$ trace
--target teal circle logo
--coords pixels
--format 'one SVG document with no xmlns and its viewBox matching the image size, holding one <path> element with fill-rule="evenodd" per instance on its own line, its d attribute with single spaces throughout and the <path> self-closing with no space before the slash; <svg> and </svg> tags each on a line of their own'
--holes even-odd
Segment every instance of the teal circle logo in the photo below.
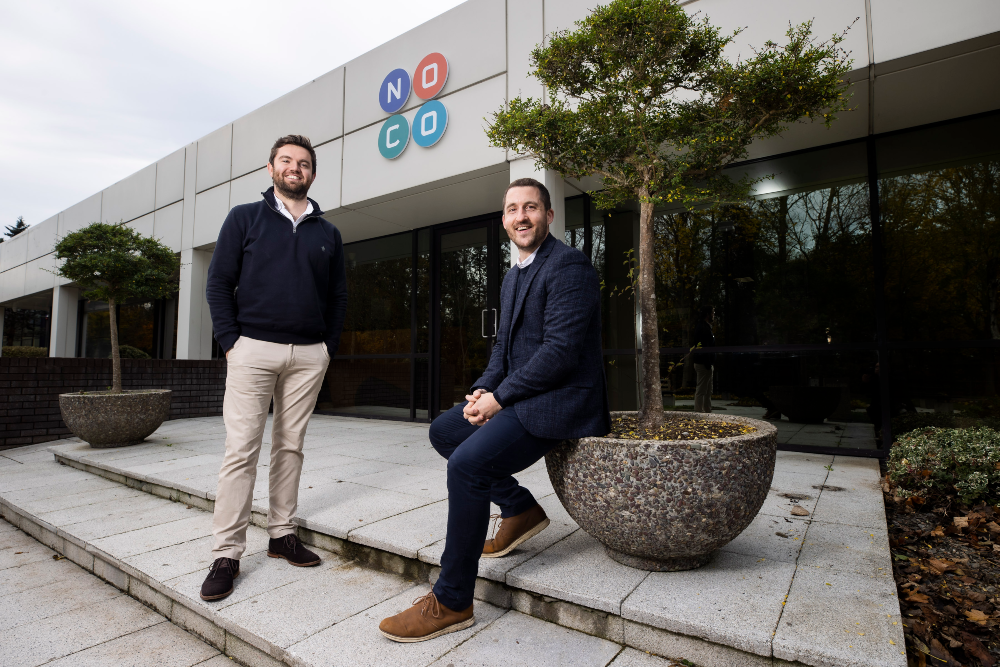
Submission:
<svg viewBox="0 0 1000 667">
<path fill-rule="evenodd" d="M 407 146 L 410 136 L 410 130 L 408 122 L 403 115 L 393 115 L 385 121 L 379 133 L 378 144 L 380 154 L 387 159 L 393 159 L 399 156 Z"/>
<path fill-rule="evenodd" d="M 448 115 L 446 107 L 438 100 L 430 100 L 420 107 L 414 118 L 413 125 L 413 138 L 416 144 L 426 148 L 432 146 L 440 140 L 446 129 L 448 121 Z"/>
</svg>

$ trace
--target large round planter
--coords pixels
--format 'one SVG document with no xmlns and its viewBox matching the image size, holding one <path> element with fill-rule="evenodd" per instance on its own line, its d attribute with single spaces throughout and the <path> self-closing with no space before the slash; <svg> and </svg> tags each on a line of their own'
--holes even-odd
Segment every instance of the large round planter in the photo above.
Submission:
<svg viewBox="0 0 1000 667">
<path fill-rule="evenodd" d="M 78 392 L 59 395 L 59 404 L 63 420 L 72 433 L 96 448 L 119 447 L 138 444 L 155 431 L 169 415 L 172 392 L 168 390 L 148 390 L 126 391 L 120 394 L 111 394 L 104 392 Z"/>
<path fill-rule="evenodd" d="M 780 412 L 786 415 L 791 422 L 813 424 L 821 424 L 836 411 L 841 399 L 842 388 L 835 387 L 773 386 L 768 389 L 768 396 Z"/>
<path fill-rule="evenodd" d="M 668 412 L 667 419 L 704 419 L 753 425 L 755 432 L 723 439 L 682 441 L 630 440 L 596 437 L 565 441 L 545 457 L 551 483 L 567 512 L 585 531 L 602 543 L 612 559 L 629 566 L 650 571 L 673 571 L 697 568 L 707 562 L 712 552 L 730 542 L 750 524 L 762 506 L 773 477 L 776 452 L 776 428 L 768 422 L 743 417 L 712 414 Z"/>
</svg>

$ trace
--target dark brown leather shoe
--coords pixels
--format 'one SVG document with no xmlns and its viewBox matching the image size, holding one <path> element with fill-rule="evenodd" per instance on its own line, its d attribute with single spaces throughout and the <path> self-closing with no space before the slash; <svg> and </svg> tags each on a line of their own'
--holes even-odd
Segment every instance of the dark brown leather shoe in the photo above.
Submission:
<svg viewBox="0 0 1000 667">
<path fill-rule="evenodd" d="M 216 559 L 210 567 L 210 572 L 203 583 L 200 593 L 200 597 L 207 601 L 223 599 L 231 594 L 234 589 L 234 580 L 239 574 L 239 560 L 221 557 Z"/>
<path fill-rule="evenodd" d="M 537 504 L 532 508 L 513 517 L 502 518 L 499 527 L 493 538 L 485 540 L 482 558 L 493 558 L 502 557 L 508 554 L 522 543 L 540 532 L 548 526 L 550 522 L 541 506 Z M 493 515 L 494 520 L 500 519 L 500 515 Z"/>
<path fill-rule="evenodd" d="M 464 611 L 456 612 L 440 604 L 432 591 L 426 595 L 415 600 L 410 608 L 394 616 L 384 619 L 379 626 L 380 632 L 386 637 L 396 642 L 411 643 L 433 639 L 439 636 L 471 627 L 475 622 L 472 604 Z"/>
</svg>

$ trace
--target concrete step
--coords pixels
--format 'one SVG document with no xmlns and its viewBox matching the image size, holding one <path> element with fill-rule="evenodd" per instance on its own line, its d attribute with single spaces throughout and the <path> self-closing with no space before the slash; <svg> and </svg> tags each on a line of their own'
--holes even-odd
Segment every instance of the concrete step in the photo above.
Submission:
<svg viewBox="0 0 1000 667">
<path fill-rule="evenodd" d="M 119 589 L 102 581 L 7 522 L 0 520 L 0 612 L 0 627 L 5 639 L 0 645 L 0 663 L 7 667 L 34 667 L 44 664 L 53 667 L 127 667 L 145 665 L 164 667 L 218 667 L 234 664 L 216 649 L 174 625 L 161 615 L 138 603 Z"/>
<path fill-rule="evenodd" d="M 891 571 L 884 514 L 875 461 L 780 452 L 772 489 L 759 516 L 742 535 L 717 553 L 709 565 L 687 573 L 649 573 L 625 567 L 608 558 L 599 544 L 575 525 L 554 496 L 542 463 L 517 477 L 533 491 L 553 521 L 550 527 L 507 558 L 481 560 L 477 598 L 621 644 L 702 664 L 770 664 L 775 660 L 814 665 L 903 665 L 902 629 Z M 427 443 L 426 426 L 315 415 L 307 438 L 298 517 L 302 540 L 364 564 L 422 581 L 434 581 L 441 556 L 447 514 L 444 463 Z M 145 444 L 125 450 L 93 450 L 83 443 L 69 442 L 50 447 L 60 462 L 124 483 L 133 489 L 211 511 L 225 439 L 221 418 L 168 422 Z M 254 502 L 254 523 L 266 525 L 267 485 L 259 482 Z M 794 503 L 812 513 L 804 518 L 789 515 Z M 257 480 L 267 479 L 266 456 L 262 456 Z"/>
<path fill-rule="evenodd" d="M 25 461 L 17 465 L 0 463 L 0 514 L 10 525 L 0 524 L 0 591 L 4 585 L 3 565 L 29 565 L 58 553 L 108 583 L 79 590 L 63 587 L 59 602 L 88 618 L 43 651 L 36 650 L 37 639 L 0 649 L 0 665 L 39 664 L 21 660 L 26 651 L 35 656 L 46 650 L 57 658 L 71 639 L 89 635 L 94 646 L 107 635 L 162 625 L 164 618 L 248 667 L 284 665 L 311 667 L 370 665 L 379 667 L 444 665 L 608 667 L 679 667 L 676 663 L 487 602 L 476 602 L 476 623 L 472 628 L 418 644 L 396 644 L 377 632 L 378 621 L 405 608 L 431 588 L 428 582 L 365 567 L 345 556 L 318 548 L 324 562 L 317 568 L 297 568 L 266 556 L 267 532 L 252 525 L 235 592 L 223 601 L 203 602 L 197 595 L 208 565 L 211 515 L 203 510 L 145 494 L 136 496 L 128 486 L 54 462 L 46 451 L 18 451 Z M 12 536 L 15 526 L 45 545 L 40 554 L 24 555 Z M 170 660 L 154 660 L 142 653 L 141 644 L 130 644 L 136 652 L 134 665 L 171 665 Z M 175 629 L 163 628 L 165 636 L 143 636 L 146 644 L 163 646 Z M 106 612 L 107 599 L 117 600 L 127 608 L 117 615 Z M 104 652 L 104 661 L 66 663 L 114 665 Z M 147 607 L 123 598 L 117 591 L 124 592 Z M 0 622 L 12 613 L 5 603 Z"/>
</svg>

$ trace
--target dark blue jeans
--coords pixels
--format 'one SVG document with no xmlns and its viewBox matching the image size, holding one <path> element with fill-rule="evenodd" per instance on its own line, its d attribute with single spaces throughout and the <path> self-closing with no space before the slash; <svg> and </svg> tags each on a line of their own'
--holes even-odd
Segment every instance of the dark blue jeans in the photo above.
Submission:
<svg viewBox="0 0 1000 667">
<path fill-rule="evenodd" d="M 491 501 L 499 506 L 503 517 L 515 516 L 532 508 L 537 503 L 530 492 L 519 484 L 513 475 L 533 465 L 560 441 L 555 439 L 537 438 L 526 431 L 512 408 L 503 409 L 483 426 L 474 426 L 463 418 L 463 403 L 443 413 L 431 424 L 429 436 L 433 447 L 448 460 L 447 475 L 449 508 L 446 541 L 441 563 L 442 570 L 433 590 L 441 604 L 455 611 L 462 611 L 472 604 L 478 566 L 488 529 Z"/>
</svg>

